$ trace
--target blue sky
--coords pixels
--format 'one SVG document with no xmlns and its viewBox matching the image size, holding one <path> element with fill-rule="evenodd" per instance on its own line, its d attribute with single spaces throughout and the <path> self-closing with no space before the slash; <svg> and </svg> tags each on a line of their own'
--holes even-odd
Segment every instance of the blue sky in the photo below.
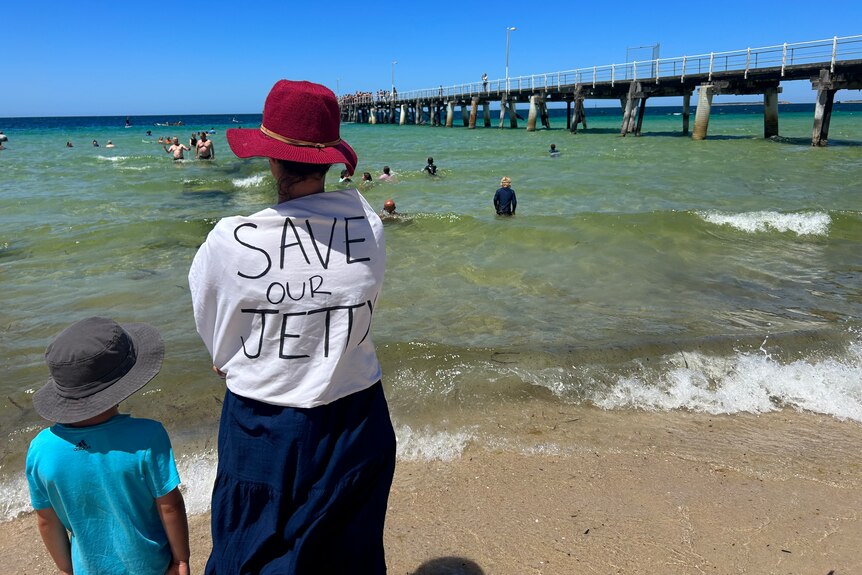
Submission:
<svg viewBox="0 0 862 575">
<path fill-rule="evenodd" d="M 489 2 L 485 4 L 398 1 L 353 2 L 237 1 L 160 2 L 7 0 L 0 3 L 0 117 L 33 116 L 258 113 L 268 90 L 277 78 L 304 79 L 320 82 L 341 93 L 389 88 L 393 68 L 398 91 L 477 81 L 485 71 L 492 80 L 505 76 L 506 26 L 518 27 L 510 36 L 509 73 L 514 76 L 625 62 L 628 47 L 660 44 L 663 58 L 862 34 L 862 0 L 836 0 L 825 5 L 808 1 L 638 2 Z M 786 83 L 780 100 L 806 102 L 815 100 L 809 82 Z M 632 59 L 649 58 L 642 51 Z M 862 99 L 858 91 L 846 97 Z"/>
</svg>

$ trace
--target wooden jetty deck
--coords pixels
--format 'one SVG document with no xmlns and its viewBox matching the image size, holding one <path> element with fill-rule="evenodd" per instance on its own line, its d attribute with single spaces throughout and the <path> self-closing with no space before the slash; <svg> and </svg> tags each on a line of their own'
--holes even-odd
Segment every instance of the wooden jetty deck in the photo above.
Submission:
<svg viewBox="0 0 862 575">
<path fill-rule="evenodd" d="M 611 99 L 620 101 L 623 113 L 620 135 L 641 135 L 646 101 L 651 97 L 682 97 L 682 133 L 689 134 L 691 96 L 697 88 L 698 94 L 692 140 L 706 139 L 713 96 L 721 94 L 747 95 L 762 94 L 764 105 L 764 138 L 778 135 L 778 98 L 782 81 L 809 80 L 816 91 L 812 146 L 823 146 L 827 143 L 835 92 L 841 89 L 862 90 L 862 35 L 723 52 L 614 64 L 450 86 L 381 95 L 340 96 L 343 121 L 375 123 L 423 124 L 453 127 L 456 107 L 460 106 L 463 126 L 476 128 L 480 105 L 483 126 L 491 127 L 490 102 L 500 102 L 498 127 L 503 128 L 507 115 L 511 129 L 518 127 L 518 103 L 530 103 L 526 129 L 533 132 L 538 119 L 545 128 L 550 128 L 547 102 L 566 102 L 567 130 L 577 132 L 578 126 L 588 127 L 584 99 Z"/>
</svg>

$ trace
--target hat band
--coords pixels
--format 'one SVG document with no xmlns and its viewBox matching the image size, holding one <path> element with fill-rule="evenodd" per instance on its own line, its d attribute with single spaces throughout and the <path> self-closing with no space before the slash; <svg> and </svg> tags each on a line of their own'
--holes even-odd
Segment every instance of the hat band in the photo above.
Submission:
<svg viewBox="0 0 862 575">
<path fill-rule="evenodd" d="M 71 387 L 64 386 L 55 380 L 55 384 L 57 395 L 66 399 L 82 399 L 95 394 L 107 388 L 115 383 L 129 372 L 136 362 L 137 356 L 133 343 L 129 340 L 129 352 L 122 362 L 111 371 L 95 381 L 82 385 Z"/>
<path fill-rule="evenodd" d="M 306 147 L 322 148 L 335 146 L 343 142 L 340 138 L 331 142 L 319 143 L 304 141 L 285 137 L 268 129 L 261 123 L 260 131 L 266 135 L 279 141 L 292 145 Z"/>
</svg>

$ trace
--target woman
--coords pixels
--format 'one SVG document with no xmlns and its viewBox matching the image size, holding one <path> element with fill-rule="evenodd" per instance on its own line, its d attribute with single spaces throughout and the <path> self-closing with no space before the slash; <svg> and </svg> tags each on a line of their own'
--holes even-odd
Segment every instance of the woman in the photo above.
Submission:
<svg viewBox="0 0 862 575">
<path fill-rule="evenodd" d="M 324 193 L 325 174 L 333 163 L 343 163 L 352 175 L 358 160 L 353 149 L 339 137 L 339 109 L 333 92 L 318 84 L 280 80 L 266 98 L 260 129 L 228 129 L 228 144 L 238 157 L 266 157 L 277 186 L 278 204 L 248 217 L 226 217 L 217 224 L 195 256 L 189 276 L 196 326 L 212 356 L 216 373 L 227 379 L 219 435 L 219 461 L 212 502 L 213 548 L 206 574 L 385 573 L 382 530 L 395 461 L 395 439 L 381 382 L 381 370 L 369 332 L 384 273 L 385 253 L 382 221 L 355 188 Z"/>
</svg>

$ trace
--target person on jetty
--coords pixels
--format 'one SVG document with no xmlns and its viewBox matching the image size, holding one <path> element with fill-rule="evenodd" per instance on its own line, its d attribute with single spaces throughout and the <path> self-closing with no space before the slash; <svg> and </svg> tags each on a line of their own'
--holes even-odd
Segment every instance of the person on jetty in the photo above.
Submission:
<svg viewBox="0 0 862 575">
<path fill-rule="evenodd" d="M 426 166 L 422 169 L 430 175 L 435 176 L 438 168 L 434 165 L 432 157 L 428 157 Z"/>
<path fill-rule="evenodd" d="M 482 78 L 483 88 L 483 92 L 488 92 L 488 77 L 487 73 L 483 73 Z"/>
<path fill-rule="evenodd" d="M 166 153 L 172 154 L 175 161 L 184 159 L 183 151 L 190 151 L 190 148 L 184 145 L 179 143 L 178 137 L 174 136 L 172 145 L 169 147 L 165 145 L 164 148 Z"/>
<path fill-rule="evenodd" d="M 393 177 L 389 166 L 384 166 L 383 171 L 383 173 L 378 176 L 378 180 L 384 181 L 388 181 L 392 179 Z"/>
<path fill-rule="evenodd" d="M 514 216 L 517 206 L 517 201 L 515 193 L 511 186 L 511 179 L 508 176 L 501 178 L 500 187 L 495 193 L 493 201 L 497 215 Z"/>
<path fill-rule="evenodd" d="M 195 150 L 195 157 L 198 159 L 211 160 L 215 160 L 215 155 L 213 142 L 209 140 L 206 133 L 201 133 L 200 139 L 197 143 Z"/>
<path fill-rule="evenodd" d="M 26 473 L 32 506 L 36 511 L 38 527 L 45 546 L 61 573 L 133 573 L 141 575 L 188 575 L 190 550 L 187 519 L 178 475 L 168 434 L 159 422 L 119 413 L 118 404 L 145 386 L 160 370 L 164 353 L 163 339 L 154 327 L 141 323 L 119 324 L 109 318 L 93 317 L 77 322 L 60 333 L 47 348 L 45 356 L 50 375 L 48 382 L 33 395 L 33 405 L 38 415 L 57 424 L 40 432 L 31 442 L 26 459 Z"/>
<path fill-rule="evenodd" d="M 276 184 L 277 204 L 247 217 L 227 217 L 218 222 L 197 252 L 188 275 L 196 327 L 212 357 L 214 371 L 227 380 L 218 439 L 218 464 L 212 499 L 212 550 L 205 573 L 209 575 L 230 575 L 243 573 L 384 575 L 386 569 L 382 534 L 395 464 L 395 437 L 381 381 L 381 369 L 370 333 L 385 270 L 386 256 L 382 220 L 356 188 L 324 192 L 326 173 L 333 163 L 343 164 L 353 174 L 358 159 L 353 149 L 339 136 L 340 113 L 336 96 L 326 87 L 311 82 L 279 80 L 266 97 L 260 128 L 227 130 L 228 145 L 239 158 L 266 157 Z"/>
</svg>

